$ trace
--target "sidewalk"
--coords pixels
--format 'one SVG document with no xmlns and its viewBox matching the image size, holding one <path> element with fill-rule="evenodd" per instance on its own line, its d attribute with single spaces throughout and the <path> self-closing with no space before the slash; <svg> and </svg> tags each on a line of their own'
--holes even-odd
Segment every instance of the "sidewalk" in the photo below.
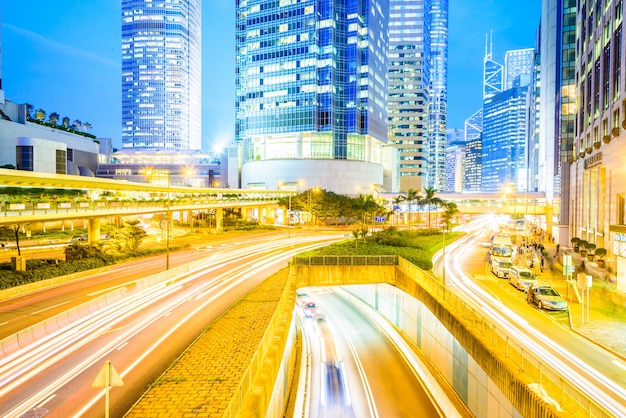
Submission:
<svg viewBox="0 0 626 418">
<path fill-rule="evenodd" d="M 609 282 L 606 269 L 598 267 L 596 263 L 589 261 L 571 248 L 560 246 L 558 258 L 556 256 L 556 244 L 545 240 L 540 244 L 543 244 L 547 253 L 544 259 L 545 269 L 538 273 L 538 278 L 549 282 L 565 297 L 568 293 L 568 285 L 563 274 L 563 267 L 562 262 L 564 254 L 571 255 L 576 268 L 571 278 L 576 279 L 578 273 L 593 276 L 593 284 L 589 291 L 591 301 L 589 307 L 589 320 L 583 324 L 582 311 L 582 305 L 574 299 L 568 301 L 573 330 L 582 336 L 612 351 L 626 360 L 626 294 L 615 289 L 615 285 Z"/>
</svg>

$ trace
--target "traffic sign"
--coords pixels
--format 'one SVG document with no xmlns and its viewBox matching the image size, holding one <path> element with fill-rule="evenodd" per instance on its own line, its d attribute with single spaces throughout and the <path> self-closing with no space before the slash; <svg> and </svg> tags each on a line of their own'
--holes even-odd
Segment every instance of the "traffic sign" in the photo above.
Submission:
<svg viewBox="0 0 626 418">
<path fill-rule="evenodd" d="M 123 381 L 118 373 L 109 360 L 107 360 L 99 372 L 92 384 L 92 387 L 99 388 L 106 388 L 123 386 Z"/>
</svg>

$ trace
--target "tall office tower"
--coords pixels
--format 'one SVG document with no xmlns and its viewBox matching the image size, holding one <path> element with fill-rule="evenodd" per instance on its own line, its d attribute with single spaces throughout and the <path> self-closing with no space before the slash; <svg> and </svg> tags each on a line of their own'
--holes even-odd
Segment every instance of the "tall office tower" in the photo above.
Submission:
<svg viewBox="0 0 626 418">
<path fill-rule="evenodd" d="M 465 148 L 464 131 L 456 128 L 447 130 L 446 139 L 445 179 L 445 188 L 440 191 L 451 192 L 461 192 L 463 185 L 463 161 Z"/>
<path fill-rule="evenodd" d="M 522 87 L 526 86 L 530 84 L 535 62 L 535 48 L 525 48 L 527 49 L 510 50 L 505 53 L 504 66 L 504 90 L 513 88 L 516 81 L 519 77 L 519 85 Z"/>
<path fill-rule="evenodd" d="M 465 143 L 464 162 L 463 173 L 464 171 L 463 191 L 470 192 L 481 192 L 482 162 L 482 143 L 483 121 L 483 108 L 481 108 L 465 121 L 464 132 Z"/>
<path fill-rule="evenodd" d="M 430 78 L 431 54 L 430 29 L 431 25 L 430 0 L 390 0 L 389 24 L 389 92 L 388 96 L 389 116 L 389 140 L 400 152 L 400 190 L 405 192 L 409 189 L 421 191 L 428 181 L 429 155 L 429 118 Z"/>
<path fill-rule="evenodd" d="M 429 128 L 428 178 L 429 186 L 437 190 L 443 191 L 445 187 L 446 153 L 447 107 L 447 73 L 448 51 L 448 0 L 426 0 L 426 4 L 430 3 L 431 11 L 431 22 L 430 37 L 431 41 L 430 70 Z"/>
<path fill-rule="evenodd" d="M 575 137 L 571 150 L 576 152 L 571 162 L 569 177 L 569 219 L 562 219 L 560 223 L 570 227 L 570 237 L 577 237 L 609 251 L 610 269 L 614 271 L 618 289 L 626 292 L 626 176 L 624 155 L 626 151 L 626 94 L 624 90 L 624 77 L 626 73 L 625 44 L 623 33 L 623 0 L 608 0 L 604 2 L 580 2 L 575 22 L 567 19 L 559 33 L 565 33 L 566 27 L 576 31 L 577 39 L 572 43 L 576 48 L 575 78 L 579 83 L 571 93 L 576 97 L 578 106 L 566 107 L 563 111 L 572 111 L 575 116 Z M 577 2 L 564 0 L 562 12 L 575 10 Z M 560 202 L 564 205 L 565 169 L 562 173 L 563 184 Z M 569 85 L 562 79 L 560 91 L 570 93 Z M 561 151 L 561 162 L 568 156 Z M 567 129 L 561 129 L 562 134 L 570 133 Z M 542 72 L 542 90 L 544 76 Z"/>
<path fill-rule="evenodd" d="M 0 103 L 4 103 L 5 97 L 2 82 L 2 38 L 1 34 L 2 32 L 1 27 L 2 23 L 2 5 L 0 2 Z"/>
<path fill-rule="evenodd" d="M 588 72 L 596 71 L 595 60 L 585 59 L 590 69 L 576 77 L 576 57 L 592 53 L 596 58 L 604 47 L 605 41 L 597 43 L 595 52 L 587 46 L 584 50 L 576 51 L 577 39 L 577 27 L 576 22 L 577 2 L 573 0 L 547 0 L 542 2 L 539 51 L 540 55 L 540 77 L 541 83 L 539 99 L 541 106 L 539 122 L 539 140 L 538 161 L 546 161 L 538 170 L 538 190 L 546 193 L 546 201 L 554 207 L 553 218 L 548 221 L 552 234 L 562 246 L 569 244 L 571 222 L 570 215 L 570 164 L 576 158 L 575 153 L 580 146 L 574 142 L 577 109 L 582 110 L 582 104 L 589 105 L 577 92 L 576 79 L 583 80 Z M 580 19 L 584 29 L 582 38 L 586 38 L 602 14 L 591 10 L 588 2 L 585 8 L 585 17 Z M 607 35 L 613 30 L 622 25 L 607 28 Z M 583 86 L 592 89 L 592 84 L 584 81 Z M 594 82 L 600 82 L 599 78 L 594 78 Z M 621 22 L 621 16 L 615 20 Z M 591 15 L 591 21 L 586 22 Z"/>
<path fill-rule="evenodd" d="M 339 193 L 351 195 L 377 187 L 383 182 L 382 149 L 387 140 L 387 106 L 388 0 L 320 0 L 284 1 L 249 0 L 236 2 L 236 139 L 242 146 L 241 186 L 245 188 L 286 188 L 302 190 L 320 187 Z"/>
<path fill-rule="evenodd" d="M 535 44 L 534 68 L 531 77 L 531 81 L 529 85 L 528 131 L 527 137 L 528 143 L 526 151 L 527 155 L 527 190 L 530 192 L 537 192 L 540 179 L 539 174 L 540 170 L 545 171 L 544 166 L 547 162 L 540 158 L 541 147 L 540 149 L 541 140 L 539 124 L 541 113 L 541 103 L 540 99 L 541 87 L 541 68 L 540 64 L 541 58 L 540 53 L 540 28 L 538 26 Z M 549 163 L 554 165 L 553 160 Z"/>
<path fill-rule="evenodd" d="M 201 0 L 122 0 L 122 148 L 126 150 L 135 149 L 151 149 L 184 150 L 201 148 Z"/>
<path fill-rule="evenodd" d="M 501 192 L 504 187 L 511 184 L 517 190 L 521 189 L 519 176 L 525 168 L 525 158 L 527 119 L 526 107 L 527 103 L 527 87 L 514 87 L 485 100 L 483 110 L 482 163 L 481 192 Z"/>
<path fill-rule="evenodd" d="M 487 36 L 486 40 L 484 62 L 483 85 L 483 101 L 499 93 L 503 90 L 503 66 L 492 59 L 493 51 L 493 45 Z"/>
</svg>

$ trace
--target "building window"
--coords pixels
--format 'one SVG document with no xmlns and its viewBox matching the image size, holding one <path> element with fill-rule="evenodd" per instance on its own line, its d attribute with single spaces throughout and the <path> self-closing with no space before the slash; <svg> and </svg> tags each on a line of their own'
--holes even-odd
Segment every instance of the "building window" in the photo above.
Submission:
<svg viewBox="0 0 626 418">
<path fill-rule="evenodd" d="M 67 161 L 73 162 L 74 160 L 73 149 L 69 148 L 67 150 Z"/>
<path fill-rule="evenodd" d="M 16 146 L 16 164 L 18 170 L 29 171 L 34 171 L 33 160 L 33 146 Z"/>
<path fill-rule="evenodd" d="M 65 174 L 67 173 L 66 168 L 66 151 L 57 149 L 56 152 L 56 174 Z"/>
<path fill-rule="evenodd" d="M 620 225 L 624 225 L 625 223 L 625 199 L 623 195 L 617 195 L 617 214 L 616 223 Z"/>
</svg>

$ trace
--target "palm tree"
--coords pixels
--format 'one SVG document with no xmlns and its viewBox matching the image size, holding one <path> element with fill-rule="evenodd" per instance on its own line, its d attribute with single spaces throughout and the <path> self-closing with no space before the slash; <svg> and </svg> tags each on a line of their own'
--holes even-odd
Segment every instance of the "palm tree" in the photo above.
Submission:
<svg viewBox="0 0 626 418">
<path fill-rule="evenodd" d="M 77 119 L 72 122 L 72 129 L 77 130 L 79 130 L 82 126 L 82 122 L 78 119 Z"/>
<path fill-rule="evenodd" d="M 26 118 L 28 119 L 32 119 L 32 112 L 34 108 L 35 107 L 31 104 L 27 103 L 25 104 L 26 112 Z"/>
<path fill-rule="evenodd" d="M 458 208 L 456 203 L 451 201 L 444 201 L 442 205 L 446 208 L 442 216 L 445 223 L 445 227 L 448 231 L 449 230 L 451 226 L 451 222 L 453 217 L 460 212 Z"/>
<path fill-rule="evenodd" d="M 52 112 L 49 116 L 48 120 L 49 120 L 50 123 L 56 125 L 60 117 L 60 115 L 56 112 Z"/>
<path fill-rule="evenodd" d="M 88 122 L 83 122 L 82 126 L 84 131 L 87 132 L 92 128 L 92 125 Z"/>
<path fill-rule="evenodd" d="M 69 117 L 66 116 L 62 118 L 62 123 L 63 127 L 68 128 L 69 128 L 70 124 L 70 120 Z"/>
<path fill-rule="evenodd" d="M 35 111 L 35 119 L 39 120 L 40 121 L 44 121 L 46 116 L 46 111 L 40 108 Z"/>
<path fill-rule="evenodd" d="M 443 200 L 437 197 L 435 197 L 436 191 L 433 187 L 424 187 L 425 195 L 423 199 L 423 204 L 428 206 L 428 228 L 431 229 L 431 208 L 433 205 L 437 207 L 443 204 Z"/>
<path fill-rule="evenodd" d="M 419 201 L 422 199 L 418 192 L 414 190 L 410 187 L 407 191 L 406 196 L 404 196 L 404 200 L 408 201 L 408 205 L 409 211 L 408 209 L 409 221 L 409 231 L 411 228 L 411 203 L 414 202 Z"/>
<path fill-rule="evenodd" d="M 404 200 L 404 196 L 400 195 L 397 195 L 393 200 L 393 205 L 396 206 L 400 206 L 400 205 Z M 395 211 L 392 212 L 395 214 Z M 396 223 L 397 224 L 398 224 L 397 220 Z"/>
</svg>

